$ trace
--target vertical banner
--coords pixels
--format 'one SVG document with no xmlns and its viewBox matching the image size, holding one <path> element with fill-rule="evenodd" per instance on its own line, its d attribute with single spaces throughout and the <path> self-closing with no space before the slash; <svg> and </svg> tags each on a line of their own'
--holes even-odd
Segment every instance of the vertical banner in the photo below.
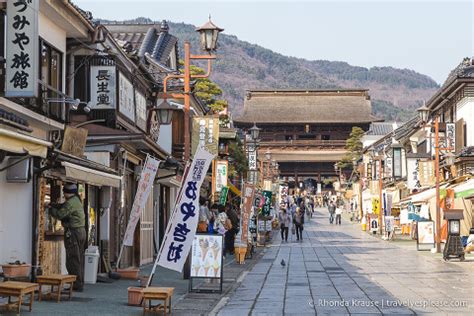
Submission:
<svg viewBox="0 0 474 316">
<path fill-rule="evenodd" d="M 205 147 L 211 154 L 218 155 L 219 128 L 219 120 L 217 116 L 197 116 L 193 117 L 192 126 L 192 152 L 196 152 L 198 147 Z"/>
<path fill-rule="evenodd" d="M 455 151 L 456 143 L 456 124 L 454 123 L 448 123 L 447 122 L 446 127 L 445 147 L 449 152 L 453 152 Z"/>
<path fill-rule="evenodd" d="M 227 186 L 228 172 L 228 161 L 224 160 L 217 160 L 215 161 L 214 180 L 215 178 L 213 189 L 214 192 L 217 193 L 221 192 L 222 188 L 226 186 Z"/>
<path fill-rule="evenodd" d="M 224 187 L 223 187 L 220 193 L 219 200 L 219 204 L 221 205 L 225 205 L 227 201 L 228 191 L 229 188 L 226 186 Z"/>
<path fill-rule="evenodd" d="M 176 271 L 181 272 L 192 245 L 196 231 L 198 221 L 199 203 L 199 195 L 201 186 L 211 163 L 215 155 L 212 154 L 205 149 L 201 147 L 196 152 L 188 173 L 186 176 L 181 189 L 182 193 L 177 201 L 175 210 L 168 225 L 162 249 L 158 255 L 157 262 L 160 266 Z"/>
<path fill-rule="evenodd" d="M 255 144 L 249 144 L 248 147 L 248 156 L 249 170 L 257 170 L 257 152 Z"/>
<path fill-rule="evenodd" d="M 126 231 L 124 237 L 123 246 L 132 246 L 133 244 L 134 231 L 140 217 L 142 210 L 146 203 L 149 195 L 152 188 L 155 177 L 158 170 L 159 165 L 160 161 L 155 159 L 150 156 L 147 156 L 141 174 L 137 190 L 130 214 L 130 216 Z"/>
<path fill-rule="evenodd" d="M 419 189 L 421 188 L 421 185 L 419 177 L 419 168 L 420 158 L 407 158 L 407 186 L 410 190 Z"/>
<path fill-rule="evenodd" d="M 8 97 L 36 97 L 38 88 L 37 82 L 39 65 L 38 60 L 39 51 L 38 46 L 38 22 L 39 0 L 19 1 L 21 0 L 8 0 L 7 5 L 6 46 L 6 66 L 5 95 Z"/>
<path fill-rule="evenodd" d="M 419 174 L 420 182 L 421 186 L 430 186 L 434 185 L 436 181 L 435 176 L 435 161 L 431 160 L 429 161 L 420 161 L 419 164 Z"/>
<path fill-rule="evenodd" d="M 322 192 L 322 184 L 321 183 L 317 183 L 317 194 L 321 194 Z"/>
<path fill-rule="evenodd" d="M 250 218 L 255 192 L 255 186 L 249 183 L 245 183 L 243 191 L 243 208 L 241 216 L 242 216 L 241 240 L 244 245 L 246 245 L 248 241 L 248 230 Z"/>
<path fill-rule="evenodd" d="M 271 203 L 272 197 L 272 192 L 270 191 L 263 191 L 262 194 L 264 198 L 264 204 L 262 208 L 262 215 L 265 216 L 269 216 L 270 214 Z"/>
<path fill-rule="evenodd" d="M 92 65 L 90 68 L 90 91 L 91 97 L 90 96 L 91 105 L 90 103 L 92 109 L 115 109 L 116 81 L 116 73 L 115 66 L 99 66 Z"/>
<path fill-rule="evenodd" d="M 377 198 L 373 197 L 372 200 L 372 211 L 373 213 L 378 215 L 380 211 L 380 200 L 377 196 Z"/>
</svg>

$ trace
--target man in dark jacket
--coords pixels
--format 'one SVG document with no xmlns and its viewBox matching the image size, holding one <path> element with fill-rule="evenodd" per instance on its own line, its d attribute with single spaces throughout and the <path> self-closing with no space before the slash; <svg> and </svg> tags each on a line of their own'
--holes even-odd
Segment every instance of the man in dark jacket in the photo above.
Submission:
<svg viewBox="0 0 474 316">
<path fill-rule="evenodd" d="M 240 221 L 238 217 L 236 212 L 233 210 L 231 205 L 227 203 L 226 209 L 226 213 L 232 225 L 232 228 L 226 232 L 225 237 L 226 246 L 225 249 L 229 251 L 231 255 L 234 254 L 234 249 L 235 249 L 234 245 L 235 239 L 236 234 L 238 233 L 240 229 L 239 224 L 240 226 Z"/>
<path fill-rule="evenodd" d="M 85 222 L 85 218 L 84 209 L 78 193 L 78 189 L 76 184 L 64 184 L 63 191 L 66 200 L 63 204 L 57 205 L 52 205 L 49 212 L 50 215 L 60 220 L 64 229 L 64 243 L 66 251 L 66 267 L 69 274 L 77 276 L 77 279 L 72 288 L 77 291 L 83 291 L 84 252 L 86 239 Z"/>
<path fill-rule="evenodd" d="M 328 207 L 329 215 L 329 220 L 330 224 L 333 224 L 335 211 L 336 211 L 336 206 L 334 202 L 332 201 L 331 200 Z"/>
</svg>

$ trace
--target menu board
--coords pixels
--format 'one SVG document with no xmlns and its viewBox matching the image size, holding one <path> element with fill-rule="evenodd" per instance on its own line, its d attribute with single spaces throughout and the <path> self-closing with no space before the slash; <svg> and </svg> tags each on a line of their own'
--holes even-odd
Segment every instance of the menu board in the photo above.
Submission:
<svg viewBox="0 0 474 316">
<path fill-rule="evenodd" d="M 221 271 L 223 264 L 222 260 L 223 240 L 222 235 L 196 234 L 192 242 L 191 273 L 191 277 L 210 278 L 221 278 Z"/>
<path fill-rule="evenodd" d="M 434 222 L 432 221 L 427 221 L 423 222 L 417 222 L 418 228 L 418 243 L 421 244 L 434 244 Z"/>
</svg>

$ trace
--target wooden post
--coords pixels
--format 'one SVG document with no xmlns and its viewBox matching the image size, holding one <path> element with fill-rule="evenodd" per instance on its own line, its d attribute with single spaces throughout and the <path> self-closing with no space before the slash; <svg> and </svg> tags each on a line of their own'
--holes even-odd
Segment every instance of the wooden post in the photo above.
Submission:
<svg viewBox="0 0 474 316">
<path fill-rule="evenodd" d="M 436 198 L 436 241 L 435 239 L 436 245 L 436 249 L 437 253 L 441 253 L 441 241 L 440 208 L 440 190 L 439 185 L 440 187 L 439 172 L 439 117 L 435 117 L 435 162 Z"/>
</svg>

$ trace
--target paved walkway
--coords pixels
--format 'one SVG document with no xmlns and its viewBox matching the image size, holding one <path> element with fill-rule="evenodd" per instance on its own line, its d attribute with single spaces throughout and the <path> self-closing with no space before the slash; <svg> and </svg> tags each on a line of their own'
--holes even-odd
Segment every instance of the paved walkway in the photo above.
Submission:
<svg viewBox="0 0 474 316">
<path fill-rule="evenodd" d="M 474 281 L 474 263 L 471 256 L 464 263 L 446 262 L 430 253 L 417 252 L 415 247 L 409 248 L 377 239 L 361 231 L 359 226 L 344 221 L 341 226 L 329 225 L 326 210 L 318 209 L 316 216 L 305 226 L 303 242 L 290 241 L 281 244 L 276 238 L 263 257 L 246 276 L 239 287 L 225 299 L 223 308 L 219 310 L 219 315 L 253 315 L 266 314 L 270 315 L 293 314 L 303 315 L 326 314 L 418 314 L 427 313 L 446 314 L 470 314 L 474 309 L 473 287 Z M 281 265 L 282 258 L 287 265 Z"/>
</svg>

